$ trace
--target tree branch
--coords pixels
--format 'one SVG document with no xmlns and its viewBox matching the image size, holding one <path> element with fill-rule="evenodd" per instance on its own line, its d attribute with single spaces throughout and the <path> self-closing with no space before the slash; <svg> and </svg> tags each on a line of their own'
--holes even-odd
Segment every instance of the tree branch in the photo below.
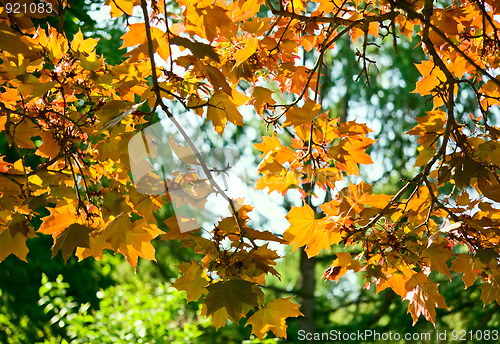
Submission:
<svg viewBox="0 0 500 344">
<path fill-rule="evenodd" d="M 157 97 L 155 107 L 159 106 L 164 111 L 185 140 L 197 158 L 212 188 L 224 198 L 229 203 L 231 212 L 236 222 L 241 234 L 241 238 L 245 237 L 245 232 L 239 216 L 236 209 L 233 201 L 214 180 L 211 172 L 199 151 L 189 136 L 164 103 L 161 96 L 157 73 L 156 72 L 156 65 L 154 55 L 153 41 L 151 34 L 151 30 L 147 8 L 146 0 L 141 0 L 141 6 L 143 13 L 145 22 L 147 42 L 148 42 L 148 50 L 152 72 L 152 77 L 153 89 L 156 96 Z M 250 241 L 254 249 L 258 248 L 258 247 L 252 238 L 248 238 Z"/>
</svg>

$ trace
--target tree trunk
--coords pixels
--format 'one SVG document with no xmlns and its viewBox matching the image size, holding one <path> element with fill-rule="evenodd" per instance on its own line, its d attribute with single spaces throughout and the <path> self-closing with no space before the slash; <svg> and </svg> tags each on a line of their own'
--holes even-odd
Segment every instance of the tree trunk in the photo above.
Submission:
<svg viewBox="0 0 500 344">
<path fill-rule="evenodd" d="M 316 283 L 315 269 L 316 263 L 315 257 L 308 258 L 303 246 L 300 250 L 301 251 L 300 262 L 300 274 L 301 278 L 300 289 L 300 293 L 302 305 L 300 309 L 304 316 L 300 318 L 300 323 L 299 328 L 307 333 L 315 333 L 315 301 L 314 294 Z M 314 343 L 312 340 L 307 343 Z"/>
<path fill-rule="evenodd" d="M 300 318 L 299 328 L 307 333 L 314 333 L 316 328 L 315 325 L 315 302 L 314 293 L 316 285 L 316 278 L 315 274 L 316 258 L 314 257 L 308 258 L 308 257 L 303 246 L 300 249 L 300 290 L 301 302 L 302 304 L 300 309 L 304 316 Z M 314 208 L 311 203 L 311 195 L 309 194 L 312 190 L 314 184 L 308 183 L 303 185 L 303 188 L 307 195 L 304 200 L 306 204 Z M 315 343 L 311 339 L 308 343 Z"/>
</svg>

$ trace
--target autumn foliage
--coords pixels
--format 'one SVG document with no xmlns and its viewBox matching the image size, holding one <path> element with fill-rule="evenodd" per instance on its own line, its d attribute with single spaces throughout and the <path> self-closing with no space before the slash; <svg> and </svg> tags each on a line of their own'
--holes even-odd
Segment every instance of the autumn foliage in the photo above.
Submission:
<svg viewBox="0 0 500 344">
<path fill-rule="evenodd" d="M 101 258 L 105 249 L 122 254 L 135 269 L 139 258 L 156 259 L 151 241 L 159 236 L 166 240 L 177 239 L 204 257 L 200 262 L 193 260 L 180 265 L 181 276 L 173 286 L 187 292 L 187 300 L 203 300 L 203 310 L 217 328 L 243 317 L 259 339 L 271 330 L 277 336 L 286 337 L 286 318 L 300 316 L 299 306 L 288 299 L 266 300 L 262 291 L 267 273 L 280 276 L 274 267 L 279 256 L 266 243 L 272 241 L 304 248 L 310 258 L 335 245 L 360 248 L 361 254 L 339 253 L 323 277 L 338 281 L 349 269 L 366 277 L 366 287 L 375 283 L 377 292 L 389 288 L 409 303 L 408 311 L 416 322 L 420 315 L 434 323 L 437 308 L 448 308 L 430 274 L 434 270 L 450 279 L 450 270 L 462 273 L 466 289 L 480 278 L 483 303 L 500 302 L 500 207 L 500 129 L 494 126 L 494 107 L 500 106 L 500 77 L 496 76 L 500 62 L 499 1 L 443 1 L 439 6 L 431 0 L 418 1 L 304 0 L 207 1 L 177 0 L 181 16 L 167 12 L 164 1 L 108 0 L 112 17 L 143 15 L 143 23 L 128 22 L 127 31 L 122 37 L 128 58 L 119 65 L 109 65 L 95 52 L 96 40 L 86 39 L 80 31 L 69 41 L 58 28 L 37 29 L 30 18 L 63 13 L 64 1 L 48 0 L 55 12 L 17 15 L 0 9 L 0 129 L 8 143 L 8 153 L 0 158 L 0 261 L 12 254 L 26 261 L 28 239 L 44 234 L 54 237 L 53 254 L 61 250 L 65 260 L 75 253 L 80 260 L 88 257 Z M 304 205 L 292 208 L 286 217 L 291 226 L 280 236 L 248 227 L 250 205 L 225 197 L 232 216 L 223 219 L 204 236 L 196 231 L 181 234 L 173 221 L 167 221 L 171 231 L 160 231 L 153 211 L 170 201 L 166 195 L 144 195 L 131 183 L 127 141 L 154 120 L 155 111 L 164 111 L 182 133 L 183 129 L 165 103 L 171 100 L 211 122 L 215 131 L 222 135 L 228 123 L 245 126 L 238 106 L 252 103 L 263 124 L 276 130 L 254 145 L 262 154 L 256 188 L 285 195 L 290 189 L 299 189 Z M 359 165 L 374 163 L 365 150 L 376 142 L 368 136 L 372 130 L 357 121 L 342 122 L 321 107 L 319 78 L 325 54 L 345 35 L 355 44 L 363 78 L 369 83 L 367 46 L 385 39 L 393 40 L 395 50 L 401 36 L 418 37 L 427 58 L 416 65 L 422 77 L 413 91 L 432 101 L 433 109 L 417 118 L 414 128 L 405 134 L 418 136 L 416 166 L 421 170 L 395 195 L 372 194 L 371 185 L 363 182 L 337 187 L 350 176 L 359 176 Z M 464 92 L 475 94 L 476 114 L 462 113 L 454 103 Z M 225 193 L 212 181 L 192 174 L 187 182 L 210 193 Z M 321 188 L 331 197 L 316 209 L 310 201 Z M 302 64 L 299 54 L 303 50 L 317 58 L 311 69 Z M 187 162 L 208 169 L 193 144 L 186 147 L 197 158 Z M 291 145 L 279 136 L 283 127 L 291 134 Z M 34 219 L 43 217 L 39 229 Z M 289 104 L 275 99 L 293 99 Z"/>
</svg>

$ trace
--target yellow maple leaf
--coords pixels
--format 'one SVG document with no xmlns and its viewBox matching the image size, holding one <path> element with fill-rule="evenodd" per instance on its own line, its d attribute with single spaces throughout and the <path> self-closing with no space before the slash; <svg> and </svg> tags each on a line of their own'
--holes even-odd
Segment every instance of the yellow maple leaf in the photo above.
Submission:
<svg viewBox="0 0 500 344">
<path fill-rule="evenodd" d="M 417 83 L 416 88 L 412 93 L 418 93 L 424 96 L 432 93 L 433 90 L 442 83 L 446 78 L 445 74 L 439 69 L 435 68 L 435 64 L 432 59 L 428 61 L 424 61 L 420 64 L 415 64 L 420 73 L 423 77 Z"/>
<path fill-rule="evenodd" d="M 154 225 L 149 224 L 143 219 L 132 222 L 128 214 L 122 213 L 110 222 L 97 238 L 91 238 L 89 248 L 77 248 L 77 255 L 80 260 L 93 255 L 96 259 L 102 259 L 102 253 L 103 249 L 111 249 L 116 252 L 123 254 L 129 264 L 136 268 L 139 257 L 150 260 L 156 261 L 155 256 L 155 250 L 150 241 L 159 235 L 165 233 Z"/>
<path fill-rule="evenodd" d="M 49 132 L 42 132 L 41 135 L 43 141 L 42 145 L 38 148 L 37 153 L 37 155 L 48 158 L 52 158 L 58 155 L 61 149 L 58 143 L 54 140 L 53 135 Z"/>
<path fill-rule="evenodd" d="M 463 277 L 462 277 L 464 284 L 465 289 L 473 285 L 475 281 L 479 276 L 474 271 L 474 266 L 471 261 L 471 257 L 467 254 L 456 254 L 456 259 L 452 261 L 451 270 L 458 272 L 463 273 Z"/>
<path fill-rule="evenodd" d="M 432 269 L 437 271 L 446 276 L 451 280 L 450 270 L 449 269 L 446 262 L 451 259 L 454 255 L 452 251 L 444 247 L 435 245 L 431 245 L 423 251 L 422 256 L 423 258 L 427 258 L 429 264 Z"/>
<path fill-rule="evenodd" d="M 208 103 L 207 120 L 211 120 L 215 130 L 222 136 L 227 121 L 237 125 L 243 126 L 243 118 L 237 107 L 244 104 L 248 100 L 241 97 L 235 97 L 233 90 L 233 97 L 229 97 L 226 93 L 221 90 L 217 90 L 210 99 Z"/>
<path fill-rule="evenodd" d="M 84 37 L 80 29 L 79 30 L 73 37 L 73 39 L 71 43 L 71 48 L 72 50 L 90 54 L 90 53 L 94 51 L 95 48 L 98 41 L 98 39 L 90 38 L 84 39 Z"/>
<path fill-rule="evenodd" d="M 75 223 L 81 223 L 80 218 L 76 214 L 76 210 L 73 204 L 69 204 L 60 206 L 50 210 L 51 214 L 43 218 L 42 226 L 36 231 L 43 234 L 52 235 L 53 239 L 55 240 L 57 236 L 63 232 L 66 228 Z"/>
<path fill-rule="evenodd" d="M 190 262 L 183 262 L 179 268 L 184 275 L 178 279 L 171 285 L 180 291 L 183 290 L 187 292 L 187 302 L 198 300 L 203 294 L 207 294 L 207 289 L 205 288 L 209 283 L 209 279 L 207 276 L 206 272 L 200 264 L 193 260 Z"/>
<path fill-rule="evenodd" d="M 259 150 L 263 152 L 263 154 L 259 157 L 264 158 L 268 153 L 276 150 L 282 147 L 281 140 L 280 142 L 279 138 L 273 135 L 274 136 L 265 136 L 263 137 L 263 141 L 262 143 L 254 144 L 254 147 Z"/>
<path fill-rule="evenodd" d="M 66 228 L 62 233 L 58 235 L 54 242 L 52 249 L 52 258 L 56 255 L 59 250 L 62 250 L 62 254 L 63 258 L 66 262 L 73 252 L 76 247 L 90 247 L 90 234 L 92 231 L 92 229 L 86 226 L 79 224 L 75 223 Z"/>
<path fill-rule="evenodd" d="M 316 103 L 311 99 L 307 99 L 303 107 L 302 108 L 296 107 L 291 108 L 286 114 L 287 120 L 283 123 L 283 127 L 290 126 L 297 126 L 303 124 L 311 123 L 316 117 L 321 109 L 321 105 Z"/>
<path fill-rule="evenodd" d="M 270 90 L 266 88 L 258 86 L 257 86 L 252 89 L 252 98 L 251 102 L 254 106 L 257 113 L 258 113 L 261 117 L 265 108 L 266 104 L 274 105 L 276 102 L 272 97 L 273 91 Z"/>
<path fill-rule="evenodd" d="M 246 324 L 252 325 L 252 333 L 256 335 L 261 340 L 268 331 L 272 331 L 276 336 L 285 338 L 287 337 L 286 330 L 287 327 L 286 322 L 286 318 L 303 316 L 299 309 L 299 305 L 292 303 L 289 298 L 281 298 L 268 302 L 265 307 L 261 308 L 248 319 Z"/>
<path fill-rule="evenodd" d="M 110 13 L 112 17 L 119 17 L 123 15 L 124 14 L 131 16 L 133 12 L 134 5 L 135 5 L 137 1 L 131 0 L 107 0 L 105 4 L 111 6 L 111 13 Z"/>
<path fill-rule="evenodd" d="M 294 245 L 292 252 L 301 246 L 306 246 L 306 252 L 309 257 L 316 255 L 324 248 L 327 249 L 333 244 L 340 242 L 341 238 L 340 232 L 335 231 L 336 227 L 327 220 L 323 219 L 315 219 L 314 212 L 310 206 L 306 204 L 302 207 L 293 207 L 286 216 L 290 226 L 283 235 L 283 238 Z"/>
<path fill-rule="evenodd" d="M 26 261 L 26 258 L 28 251 L 26 244 L 26 240 L 37 236 L 29 225 L 27 217 L 25 215 L 18 213 L 14 213 L 12 216 L 8 217 L 9 221 L 6 226 L 0 233 L 0 263 L 11 254 L 15 255 L 20 259 Z M 2 230 L 1 226 L 0 230 Z"/>
<path fill-rule="evenodd" d="M 265 175 L 259 179 L 256 183 L 255 189 L 262 190 L 268 188 L 268 193 L 271 193 L 273 191 L 277 191 L 284 195 L 290 187 L 300 185 L 300 173 L 293 171 L 287 171 L 279 174 L 273 174 Z"/>
<path fill-rule="evenodd" d="M 249 37 L 245 42 L 245 47 L 239 50 L 233 55 L 233 59 L 237 60 L 236 61 L 235 65 L 233 66 L 233 70 L 243 63 L 245 61 L 256 52 L 258 44 L 258 40 L 254 37 Z"/>
<path fill-rule="evenodd" d="M 120 38 L 124 41 L 121 48 L 132 47 L 145 43 L 147 41 L 147 37 L 144 23 L 135 23 L 128 26 L 129 30 Z"/>
<path fill-rule="evenodd" d="M 20 259 L 27 262 L 26 257 L 28 253 L 28 248 L 26 245 L 26 240 L 29 239 L 20 232 L 14 233 L 14 235 L 9 228 L 5 228 L 0 234 L 0 263 L 7 257 L 12 254 L 16 255 Z"/>
<path fill-rule="evenodd" d="M 221 327 L 225 326 L 229 318 L 229 315 L 226 309 L 227 308 L 221 308 L 214 312 L 210 314 L 207 313 L 207 307 L 205 303 L 203 303 L 202 306 L 201 314 L 205 316 L 211 316 L 211 321 L 214 326 L 217 330 Z"/>
</svg>

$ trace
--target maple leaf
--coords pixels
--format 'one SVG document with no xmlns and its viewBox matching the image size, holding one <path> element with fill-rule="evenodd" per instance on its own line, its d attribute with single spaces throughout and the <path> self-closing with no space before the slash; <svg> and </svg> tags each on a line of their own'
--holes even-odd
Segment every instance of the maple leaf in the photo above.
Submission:
<svg viewBox="0 0 500 344">
<path fill-rule="evenodd" d="M 117 115 L 124 113 L 128 109 L 134 105 L 130 102 L 125 100 L 113 100 L 105 103 L 97 112 L 100 124 L 104 127 L 105 126 L 109 128 L 115 125 L 119 122 L 114 121 L 112 125 L 107 124 L 118 116 Z"/>
<path fill-rule="evenodd" d="M 50 210 L 51 214 L 48 216 L 43 218 L 43 221 L 40 228 L 36 231 L 43 234 L 52 235 L 54 240 L 67 228 L 72 224 L 80 222 L 80 218 L 76 215 L 76 211 L 75 207 L 71 204 L 65 204 L 67 205 L 60 206 Z"/>
<path fill-rule="evenodd" d="M 348 152 L 349 159 L 356 163 L 361 164 L 374 164 L 371 158 L 365 151 L 368 147 L 372 145 L 376 140 L 361 136 L 363 137 L 356 138 L 348 138 L 347 141 L 344 141 L 343 149 Z M 344 159 L 348 159 L 345 156 Z"/>
<path fill-rule="evenodd" d="M 255 189 L 262 190 L 269 188 L 267 193 L 271 193 L 273 191 L 277 191 L 284 195 L 291 186 L 297 186 L 301 184 L 300 178 L 301 174 L 295 171 L 284 171 L 279 174 L 271 174 L 265 175 L 259 179 L 256 183 Z"/>
<path fill-rule="evenodd" d="M 108 191 L 103 197 L 103 203 L 102 208 L 103 206 L 102 216 L 104 221 L 107 221 L 110 215 L 116 216 L 122 213 L 130 211 L 132 209 L 126 204 L 124 196 L 115 191 Z"/>
<path fill-rule="evenodd" d="M 337 129 L 341 137 L 356 136 L 361 135 L 365 135 L 374 131 L 369 128 L 368 128 L 366 124 L 361 123 L 357 123 L 354 119 L 354 121 L 349 121 L 344 123 L 340 123 Z"/>
<path fill-rule="evenodd" d="M 276 102 L 272 97 L 273 92 L 270 90 L 266 88 L 258 86 L 252 88 L 252 98 L 251 102 L 254 106 L 257 113 L 258 113 L 261 117 L 265 108 L 266 104 L 272 105 L 276 103 Z M 268 136 L 264 136 L 264 140 L 266 137 Z"/>
<path fill-rule="evenodd" d="M 59 153 L 60 152 L 60 148 L 59 144 L 55 141 L 51 133 L 47 132 L 43 132 L 41 135 L 43 141 L 42 145 L 38 148 L 37 154 L 43 157 L 52 158 L 56 157 Z"/>
<path fill-rule="evenodd" d="M 170 43 L 178 45 L 189 49 L 193 54 L 193 55 L 199 59 L 204 59 L 202 58 L 208 57 L 215 61 L 219 63 L 220 61 L 219 55 L 215 52 L 214 48 L 207 44 L 190 40 L 186 38 L 173 35 L 170 35 L 170 40 L 169 38 Z"/>
<path fill-rule="evenodd" d="M 292 107 L 286 114 L 287 118 L 285 122 L 283 123 L 283 127 L 290 126 L 297 126 L 303 124 L 310 124 L 312 120 L 314 120 L 319 113 L 321 109 L 321 105 L 316 103 L 311 99 L 307 99 L 305 103 L 302 108 L 296 107 Z"/>
<path fill-rule="evenodd" d="M 205 65 L 204 69 L 210 82 L 214 87 L 215 90 L 220 89 L 226 93 L 227 95 L 231 96 L 232 92 L 231 88 L 226 80 L 226 78 L 222 72 L 214 67 L 213 67 L 209 65 Z"/>
<path fill-rule="evenodd" d="M 376 290 L 377 294 L 388 287 L 389 287 L 398 295 L 403 298 L 408 294 L 408 290 L 406 288 L 406 283 L 411 279 L 404 274 L 397 272 L 387 273 L 384 277 L 380 279 L 380 281 L 377 285 Z"/>
<path fill-rule="evenodd" d="M 214 312 L 210 314 L 207 313 L 207 307 L 205 303 L 203 303 L 202 306 L 201 314 L 205 316 L 211 316 L 211 321 L 214 326 L 217 330 L 221 327 L 225 326 L 229 318 L 228 312 L 227 312 L 226 308 L 221 308 Z"/>
<path fill-rule="evenodd" d="M 376 208 L 382 209 L 389 203 L 392 198 L 392 195 L 378 194 L 372 194 L 372 190 L 371 185 L 364 182 L 360 182 L 359 184 L 354 184 L 350 183 L 348 189 L 351 196 L 353 200 L 360 205 L 366 206 L 370 206 Z"/>
<path fill-rule="evenodd" d="M 408 131 L 406 134 L 414 135 L 418 135 L 422 136 L 428 133 L 438 134 L 444 132 L 444 128 L 446 120 L 446 113 L 441 110 L 435 110 L 433 111 L 428 111 L 426 116 L 417 118 L 415 120 L 419 123 L 415 127 Z"/>
<path fill-rule="evenodd" d="M 413 326 L 417 322 L 420 315 L 424 315 L 424 317 L 435 325 L 436 307 L 448 309 L 443 296 L 438 293 L 438 284 L 431 282 L 421 273 L 416 273 L 406 284 L 406 288 L 410 290 L 404 298 L 409 301 L 408 311 L 411 315 L 413 320 Z"/>
<path fill-rule="evenodd" d="M 429 94 L 446 79 L 443 71 L 435 68 L 435 64 L 432 59 L 427 61 L 422 61 L 422 63 L 416 65 L 417 68 L 422 76 L 422 79 L 417 82 L 416 88 L 413 92 L 419 93 L 424 96 Z"/>
<path fill-rule="evenodd" d="M 254 229 L 249 227 L 245 227 L 245 234 L 248 238 L 261 240 L 278 242 L 282 244 L 286 244 L 289 243 L 285 240 L 267 231 L 261 232 L 263 231 L 258 231 Z"/>
<path fill-rule="evenodd" d="M 237 106 L 242 105 L 248 100 L 244 99 L 237 99 L 231 98 L 224 92 L 220 90 L 217 90 L 210 99 L 208 103 L 207 120 L 211 120 L 215 130 L 222 136 L 227 121 L 237 125 L 243 126 L 243 117 L 239 112 Z"/>
<path fill-rule="evenodd" d="M 497 268 L 498 264 L 499 252 L 492 248 L 478 248 L 474 255 L 474 266 L 479 268 L 483 268 L 485 267 L 493 270 Z"/>
<path fill-rule="evenodd" d="M 352 270 L 356 273 L 359 269 L 359 262 L 353 260 L 350 253 L 346 252 L 336 252 L 335 254 L 337 257 L 333 262 L 329 268 L 325 271 L 322 278 L 324 278 L 328 280 L 337 281 L 348 271 L 348 269 Z"/>
<path fill-rule="evenodd" d="M 92 229 L 86 226 L 76 223 L 72 224 L 64 230 L 58 235 L 54 241 L 54 244 L 52 248 L 52 258 L 56 255 L 59 250 L 62 250 L 62 254 L 63 258 L 66 262 L 73 252 L 76 247 L 90 248 L 90 234 L 92 231 Z"/>
<path fill-rule="evenodd" d="M 258 305 L 263 297 L 263 293 L 254 283 L 239 279 L 230 279 L 232 280 L 219 282 L 212 284 L 207 287 L 208 293 L 204 302 L 207 307 L 207 314 L 212 314 L 223 308 L 227 311 L 229 319 L 237 323 L 242 316 L 244 304 L 253 307 Z"/>
<path fill-rule="evenodd" d="M 317 220 L 320 221 L 325 221 L 326 223 L 323 228 L 321 223 L 311 236 L 305 250 L 309 258 L 318 254 L 324 249 L 329 251 L 331 246 L 340 243 L 343 237 L 339 230 L 342 228 L 342 224 L 337 222 L 333 223 L 326 220 Z"/>
<path fill-rule="evenodd" d="M 73 40 L 71 42 L 71 48 L 72 50 L 81 52 L 89 54 L 93 52 L 95 48 L 98 41 L 98 39 L 90 38 L 85 39 L 83 34 L 80 29 L 79 29 L 77 33 L 73 36 Z"/>
<path fill-rule="evenodd" d="M 180 215 L 175 215 L 163 221 L 169 227 L 169 231 L 164 235 L 162 236 L 161 240 L 169 240 L 176 239 L 181 241 L 190 237 L 191 235 L 189 230 L 199 229 L 200 226 L 195 218 L 191 218 Z"/>
<path fill-rule="evenodd" d="M 417 148 L 419 152 L 419 154 L 415 162 L 415 166 L 422 166 L 426 164 L 433 157 L 436 152 L 436 149 L 432 147 L 425 147 L 421 146 Z"/>
<path fill-rule="evenodd" d="M 299 247 L 307 244 L 309 235 L 315 230 L 315 226 L 319 224 L 316 220 L 314 216 L 314 212 L 309 205 L 305 204 L 304 206 L 300 207 L 293 207 L 286 216 L 286 218 L 290 224 L 290 227 L 285 231 L 284 235 L 284 239 L 294 244 L 293 250 L 295 250 Z"/>
<path fill-rule="evenodd" d="M 15 212 L 11 217 L 10 221 L 8 223 L 8 227 L 0 228 L 1 232 L 0 233 L 0 263 L 7 257 L 12 254 L 16 255 L 20 259 L 27 262 L 26 257 L 29 251 L 25 241 L 30 238 L 37 237 L 33 230 L 29 226 L 26 216 Z"/>
<path fill-rule="evenodd" d="M 463 274 L 462 278 L 464 283 L 465 289 L 473 285 L 475 281 L 478 277 L 474 270 L 474 266 L 472 260 L 470 256 L 466 254 L 456 254 L 456 259 L 452 261 L 451 270 L 459 272 Z"/>
<path fill-rule="evenodd" d="M 18 124 L 16 128 L 16 132 L 15 139 L 17 145 L 21 148 L 35 148 L 35 145 L 31 138 L 39 135 L 41 132 L 37 126 L 36 126 L 28 120 L 24 120 Z"/>
<path fill-rule="evenodd" d="M 7 228 L 0 232 L 0 263 L 7 257 L 12 254 L 16 255 L 20 259 L 27 262 L 26 257 L 29 251 L 26 243 L 27 237 L 20 232 L 16 233 L 12 233 L 12 231 Z"/>
<path fill-rule="evenodd" d="M 285 338 L 287 337 L 286 330 L 287 327 L 286 322 L 286 318 L 293 317 L 303 316 L 299 309 L 299 305 L 294 304 L 290 301 L 291 298 L 281 298 L 268 302 L 265 306 L 253 314 L 246 322 L 247 325 L 252 325 L 252 331 L 260 341 L 264 337 L 267 332 L 272 331 L 276 336 Z"/>
<path fill-rule="evenodd" d="M 262 271 L 262 273 L 266 273 L 270 271 L 274 274 L 279 277 L 279 274 L 270 266 L 278 264 L 274 261 L 280 257 L 276 252 L 268 248 L 267 242 L 264 246 L 260 246 L 259 248 L 249 254 L 253 258 L 253 263 L 256 264 L 256 270 Z M 260 262 L 264 263 L 263 266 Z M 257 262 L 256 260 L 261 261 Z"/>
<path fill-rule="evenodd" d="M 105 229 L 101 232 L 97 238 L 91 238 L 89 248 L 77 248 L 77 255 L 80 260 L 90 256 L 99 257 L 102 259 L 102 253 L 103 249 L 111 249 L 124 255 L 126 259 L 135 269 L 138 261 L 138 257 L 155 261 L 155 250 L 150 241 L 159 235 L 165 233 L 153 225 L 148 225 L 143 219 L 132 222 L 128 214 L 122 213 L 108 223 Z"/>
<path fill-rule="evenodd" d="M 183 146 L 175 142 L 174 138 L 170 135 L 168 140 L 168 144 L 178 158 L 180 160 L 188 164 L 191 164 L 200 165 L 195 154 L 191 148 L 187 146 Z"/>
<path fill-rule="evenodd" d="M 478 186 L 481 192 L 487 197 L 497 202 L 500 202 L 500 183 L 497 182 L 494 178 L 488 179 L 481 177 L 482 178 L 478 178 Z"/>
<path fill-rule="evenodd" d="M 317 255 L 322 249 L 329 249 L 331 245 L 335 244 L 341 241 L 342 237 L 340 233 L 336 231 L 337 226 L 333 224 L 329 224 L 327 220 L 321 219 L 315 219 L 314 212 L 309 205 L 306 204 L 302 207 L 293 207 L 286 216 L 290 226 L 285 232 L 283 236 L 285 240 L 294 244 L 292 251 L 296 250 L 299 246 L 306 246 L 305 250 L 309 257 Z"/>
<path fill-rule="evenodd" d="M 135 213 L 141 216 L 149 223 L 156 223 L 156 218 L 154 217 L 153 210 L 162 206 L 162 204 L 154 197 L 149 195 L 145 195 L 140 193 L 132 186 L 130 186 L 128 196 L 128 205 L 133 207 Z"/>
<path fill-rule="evenodd" d="M 254 54 L 258 46 L 258 42 L 257 38 L 253 37 L 249 37 L 245 42 L 245 46 L 234 54 L 233 57 L 236 61 L 235 66 L 234 64 L 233 69 L 235 69 L 236 68 Z"/>
<path fill-rule="evenodd" d="M 218 6 L 211 5 L 198 12 L 203 13 L 202 17 L 205 36 L 209 41 L 213 41 L 215 37 L 219 34 L 232 36 L 235 28 L 235 25 L 228 16 L 225 8 Z"/>
<path fill-rule="evenodd" d="M 209 283 L 209 279 L 203 267 L 192 259 L 190 263 L 186 262 L 182 263 L 179 269 L 184 275 L 178 279 L 171 285 L 180 291 L 183 290 L 187 292 L 187 302 L 198 300 L 203 294 L 207 294 L 207 289 L 205 288 Z"/>
<path fill-rule="evenodd" d="M 263 141 L 262 143 L 254 144 L 254 147 L 264 153 L 261 155 L 261 159 L 262 158 L 268 155 L 268 153 L 272 152 L 282 147 L 282 144 L 278 137 L 274 136 L 265 136 L 263 137 Z"/>
<path fill-rule="evenodd" d="M 106 0 L 105 4 L 111 6 L 111 16 L 114 17 L 119 17 L 125 14 L 129 16 L 132 16 L 133 9 L 136 2 L 135 0 Z"/>
<path fill-rule="evenodd" d="M 480 286 L 481 290 L 481 300 L 483 301 L 484 305 L 487 305 L 495 301 L 499 304 L 500 304 L 500 287 L 498 284 L 488 283 L 484 283 L 484 284 Z"/>
<path fill-rule="evenodd" d="M 446 248 L 440 246 L 432 245 L 425 249 L 422 253 L 422 257 L 428 258 L 430 265 L 432 269 L 437 271 L 446 276 L 451 280 L 450 271 L 446 263 L 449 260 L 454 256 L 453 252 Z"/>
</svg>

